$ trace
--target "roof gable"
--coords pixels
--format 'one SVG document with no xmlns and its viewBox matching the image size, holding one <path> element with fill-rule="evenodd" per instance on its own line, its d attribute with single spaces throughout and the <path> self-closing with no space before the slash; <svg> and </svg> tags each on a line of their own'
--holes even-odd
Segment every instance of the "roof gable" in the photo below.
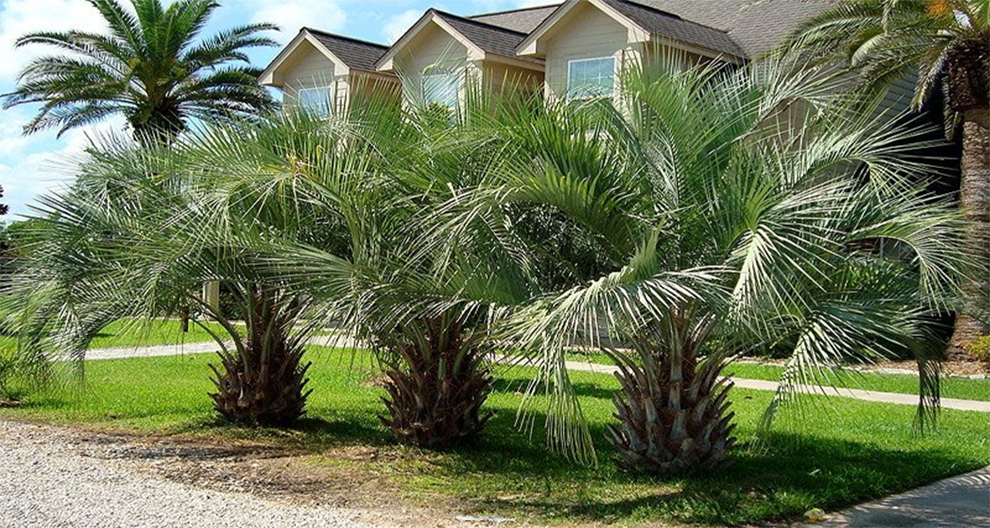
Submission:
<svg viewBox="0 0 990 528">
<path fill-rule="evenodd" d="M 627 0 L 570 0 L 560 6 L 522 41 L 516 50 L 520 55 L 534 56 L 540 53 L 539 46 L 540 40 L 545 36 L 558 24 L 564 22 L 568 13 L 582 3 L 590 4 L 628 28 L 630 42 L 644 42 L 654 38 L 659 38 L 688 45 L 707 55 L 721 55 L 745 58 L 745 51 L 724 31 L 682 18 L 678 15 L 649 6 Z"/>
<path fill-rule="evenodd" d="M 490 54 L 498 55 L 512 59 L 534 62 L 530 59 L 519 59 L 516 55 L 515 48 L 527 37 L 524 33 L 440 11 L 431 8 L 377 61 L 376 68 L 380 70 L 394 70 L 394 59 L 404 49 L 423 31 L 433 23 L 468 48 L 470 60 L 483 60 Z"/>
<path fill-rule="evenodd" d="M 357 70 L 373 72 L 376 60 L 388 50 L 387 46 L 359 40 L 307 28 L 302 28 L 289 44 L 276 56 L 259 77 L 259 82 L 264 85 L 279 85 L 278 72 L 292 62 L 296 54 L 309 52 L 308 44 L 333 63 L 339 74 L 344 75 L 349 74 L 351 70 Z"/>
<path fill-rule="evenodd" d="M 368 71 L 375 71 L 375 64 L 389 48 L 388 46 L 342 36 L 313 29 L 305 28 L 331 52 L 350 68 Z"/>
</svg>

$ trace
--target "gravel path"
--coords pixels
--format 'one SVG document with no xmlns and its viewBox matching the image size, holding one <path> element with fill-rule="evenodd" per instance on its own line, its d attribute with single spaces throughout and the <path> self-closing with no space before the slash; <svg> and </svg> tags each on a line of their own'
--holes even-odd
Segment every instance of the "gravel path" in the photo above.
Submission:
<svg viewBox="0 0 990 528">
<path fill-rule="evenodd" d="M 130 467 L 133 461 L 93 456 L 76 435 L 58 428 L 0 420 L 0 527 L 20 528 L 33 527 L 153 527 L 157 528 L 218 527 L 307 527 L 385 528 L 359 522 L 357 510 L 303 506 L 264 500 L 248 494 L 202 490 L 177 482 L 162 479 Z"/>
</svg>

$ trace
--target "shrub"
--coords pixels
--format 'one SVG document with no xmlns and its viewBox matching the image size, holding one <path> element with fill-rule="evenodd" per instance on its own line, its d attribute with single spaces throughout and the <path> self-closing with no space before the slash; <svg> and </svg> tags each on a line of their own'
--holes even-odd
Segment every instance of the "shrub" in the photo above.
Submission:
<svg viewBox="0 0 990 528">
<path fill-rule="evenodd" d="M 990 336 L 985 336 L 974 339 L 964 347 L 967 353 L 974 358 L 982 362 L 990 364 Z"/>
</svg>

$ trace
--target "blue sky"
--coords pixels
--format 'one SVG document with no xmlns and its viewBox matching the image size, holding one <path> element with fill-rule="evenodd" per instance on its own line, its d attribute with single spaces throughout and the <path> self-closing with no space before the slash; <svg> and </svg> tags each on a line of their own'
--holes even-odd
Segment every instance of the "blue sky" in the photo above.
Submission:
<svg viewBox="0 0 990 528">
<path fill-rule="evenodd" d="M 304 25 L 377 42 L 390 42 L 404 31 L 430 6 L 458 14 L 470 14 L 554 3 L 548 0 L 221 0 L 221 6 L 205 34 L 230 25 L 263 21 L 272 22 L 283 28 L 276 38 L 285 43 Z M 103 124 L 73 131 L 57 139 L 54 130 L 24 137 L 20 130 L 36 109 L 25 106 L 0 111 L 0 183 L 6 192 L 2 202 L 11 205 L 11 213 L 5 220 L 16 220 L 20 214 L 29 213 L 28 205 L 40 194 L 71 182 L 74 168 L 90 138 L 106 132 L 123 130 L 123 119 L 112 119 Z M 0 0 L 0 94 L 15 89 L 17 72 L 32 58 L 45 53 L 45 47 L 14 50 L 13 41 L 24 33 L 46 30 L 68 30 L 103 31 L 103 25 L 98 14 L 85 0 Z M 252 53 L 252 63 L 266 65 L 279 50 L 265 49 Z"/>
</svg>

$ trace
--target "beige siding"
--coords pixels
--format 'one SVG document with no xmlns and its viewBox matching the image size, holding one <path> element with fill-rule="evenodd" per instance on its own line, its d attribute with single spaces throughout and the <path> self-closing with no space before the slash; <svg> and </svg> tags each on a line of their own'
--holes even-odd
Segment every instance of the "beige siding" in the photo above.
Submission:
<svg viewBox="0 0 990 528">
<path fill-rule="evenodd" d="M 404 95 L 407 101 L 414 102 L 420 101 L 422 96 L 422 77 L 424 71 L 429 70 L 448 71 L 467 68 L 468 64 L 468 48 L 435 24 L 431 23 L 418 34 L 395 58 L 395 70 L 402 83 Z"/>
<path fill-rule="evenodd" d="M 348 95 L 348 76 L 339 74 L 336 70 L 335 64 L 309 42 L 303 42 L 295 53 L 293 58 L 284 68 L 280 75 L 282 86 L 284 104 L 291 105 L 295 103 L 298 90 L 306 88 L 331 87 L 336 106 L 340 109 L 346 102 Z"/>
<path fill-rule="evenodd" d="M 388 77 L 381 75 L 373 75 L 358 71 L 352 71 L 351 79 L 349 84 L 350 92 L 354 97 L 361 98 L 370 98 L 373 94 L 382 95 L 393 95 L 397 97 L 399 94 L 399 83 L 397 79 Z"/>
<path fill-rule="evenodd" d="M 544 76 L 543 72 L 521 67 L 504 64 L 491 61 L 487 61 L 484 66 L 486 86 L 496 90 L 504 86 L 522 87 L 523 90 L 532 92 L 540 89 L 544 81 Z"/>
<path fill-rule="evenodd" d="M 590 4 L 585 3 L 576 7 L 561 20 L 546 40 L 546 88 L 548 96 L 562 97 L 566 95 L 568 71 L 568 65 L 570 60 L 614 56 L 618 67 L 638 58 L 642 45 L 628 43 L 628 29 Z"/>
<path fill-rule="evenodd" d="M 713 60 L 699 54 L 671 47 L 662 43 L 652 42 L 645 45 L 643 56 L 643 69 L 669 65 L 672 61 L 680 68 L 685 69 L 696 65 L 702 62 L 707 62 Z"/>
</svg>

